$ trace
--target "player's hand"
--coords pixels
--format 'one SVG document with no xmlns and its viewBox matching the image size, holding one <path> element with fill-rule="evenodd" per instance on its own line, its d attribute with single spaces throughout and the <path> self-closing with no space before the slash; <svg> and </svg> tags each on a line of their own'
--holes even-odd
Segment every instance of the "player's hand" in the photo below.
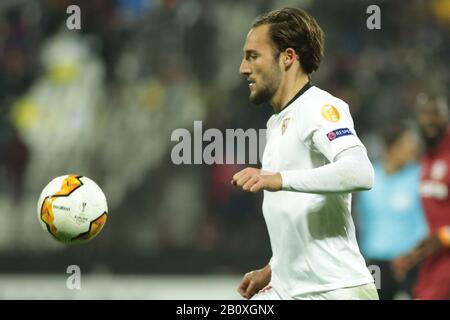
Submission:
<svg viewBox="0 0 450 320">
<path fill-rule="evenodd" d="M 238 291 L 241 296 L 247 299 L 249 299 L 261 290 L 268 285 L 271 279 L 271 270 L 270 265 L 268 265 L 261 269 L 249 272 L 245 274 L 238 288 Z"/>
<path fill-rule="evenodd" d="M 391 268 L 393 272 L 395 279 L 400 282 L 404 280 L 409 270 L 416 265 L 416 261 L 413 254 L 412 253 L 398 257 L 391 262 Z"/>
<path fill-rule="evenodd" d="M 436 234 L 433 234 L 428 237 L 423 241 L 421 243 L 416 249 L 416 254 L 420 260 L 422 260 L 436 253 L 442 249 L 443 245 L 440 240 Z"/>
<path fill-rule="evenodd" d="M 233 176 L 231 183 L 236 186 L 241 187 L 245 191 L 249 191 L 255 193 L 261 190 L 278 191 L 282 189 L 282 178 L 280 173 L 273 173 L 265 172 L 259 169 L 249 167 L 240 171 Z"/>
<path fill-rule="evenodd" d="M 395 277 L 398 281 L 402 281 L 405 277 L 408 271 L 423 260 L 439 251 L 443 246 L 439 238 L 435 235 L 430 235 L 425 239 L 411 252 L 394 260 L 391 265 Z"/>
</svg>

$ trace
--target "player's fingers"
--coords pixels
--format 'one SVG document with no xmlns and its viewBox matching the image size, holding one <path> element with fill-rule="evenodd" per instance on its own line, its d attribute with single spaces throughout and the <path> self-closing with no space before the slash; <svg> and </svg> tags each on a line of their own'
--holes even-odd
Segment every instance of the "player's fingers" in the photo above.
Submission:
<svg viewBox="0 0 450 320">
<path fill-rule="evenodd" d="M 231 181 L 231 184 L 235 186 L 237 186 L 237 180 L 235 180 L 234 177 Z"/>
<path fill-rule="evenodd" d="M 394 276 L 397 281 L 403 281 L 405 277 L 405 273 L 404 269 L 398 269 L 394 271 Z"/>
<path fill-rule="evenodd" d="M 238 292 L 242 297 L 247 298 L 246 291 L 247 290 L 245 290 L 240 287 L 239 287 L 237 291 L 238 291 Z"/>
<path fill-rule="evenodd" d="M 250 190 L 253 185 L 259 181 L 260 177 L 256 175 L 251 177 L 250 178 L 243 186 L 243 190 L 248 191 Z"/>
<path fill-rule="evenodd" d="M 245 298 L 247 298 L 247 294 L 246 293 L 248 286 L 250 282 L 250 279 L 246 277 L 244 277 L 244 278 L 239 285 L 238 290 L 239 294 Z"/>
<path fill-rule="evenodd" d="M 241 170 L 235 174 L 233 175 L 232 179 L 235 180 L 239 180 L 240 178 L 248 173 L 248 169 L 250 168 L 246 168 L 242 170 Z"/>
<path fill-rule="evenodd" d="M 391 263 L 391 269 L 395 275 L 399 274 L 401 269 L 401 267 L 398 261 L 399 260 L 396 260 Z"/>
<path fill-rule="evenodd" d="M 242 176 L 236 181 L 236 185 L 241 187 L 248 181 L 252 178 L 252 175 L 247 174 Z"/>
<path fill-rule="evenodd" d="M 255 281 L 251 281 L 246 291 L 247 298 L 249 299 L 257 293 L 258 289 Z"/>
<path fill-rule="evenodd" d="M 251 280 L 251 272 L 247 272 L 249 273 L 246 273 L 240 283 L 239 287 L 244 289 L 246 290 Z"/>
<path fill-rule="evenodd" d="M 264 183 L 262 179 L 260 179 L 250 188 L 250 192 L 254 193 L 258 192 L 264 188 Z"/>
<path fill-rule="evenodd" d="M 392 270 L 393 268 L 395 278 L 399 281 L 402 281 L 405 277 L 405 275 L 408 269 L 408 261 L 407 257 L 401 257 L 393 262 L 392 266 Z"/>
<path fill-rule="evenodd" d="M 241 289 L 245 291 L 247 288 L 250 282 L 250 279 L 249 279 L 245 277 L 244 277 L 240 284 L 239 285 L 239 289 Z"/>
<path fill-rule="evenodd" d="M 234 175 L 233 174 L 232 180 L 236 180 L 236 181 L 240 179 L 245 176 L 250 175 L 252 176 L 259 173 L 261 171 L 258 169 L 250 167 L 248 167 L 238 172 Z"/>
</svg>

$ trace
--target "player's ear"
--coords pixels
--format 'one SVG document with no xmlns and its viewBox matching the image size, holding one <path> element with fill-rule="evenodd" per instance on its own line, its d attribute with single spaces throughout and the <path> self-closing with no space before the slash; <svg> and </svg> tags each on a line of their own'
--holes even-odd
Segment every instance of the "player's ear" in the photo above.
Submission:
<svg viewBox="0 0 450 320">
<path fill-rule="evenodd" d="M 288 68 L 297 60 L 298 60 L 298 56 L 294 49 L 292 48 L 287 48 L 283 53 L 283 61 L 282 61 L 285 67 Z"/>
</svg>

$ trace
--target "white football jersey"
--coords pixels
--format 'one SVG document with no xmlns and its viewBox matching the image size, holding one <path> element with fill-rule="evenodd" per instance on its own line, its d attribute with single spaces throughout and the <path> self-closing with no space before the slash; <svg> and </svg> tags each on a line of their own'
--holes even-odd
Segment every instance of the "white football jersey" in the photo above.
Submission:
<svg viewBox="0 0 450 320">
<path fill-rule="evenodd" d="M 351 215 L 351 193 L 316 194 L 287 191 L 270 192 L 264 191 L 263 211 L 270 238 L 273 256 L 270 263 L 272 270 L 272 286 L 292 298 L 315 292 L 319 292 L 366 284 L 374 281 L 359 250 L 356 239 L 354 224 Z M 267 123 L 267 141 L 262 160 L 262 171 L 277 172 L 292 170 L 313 169 L 330 163 L 340 152 L 355 146 L 363 146 L 356 134 L 348 106 L 345 102 L 312 85 L 279 113 L 272 116 Z M 329 176 L 329 180 L 345 178 Z"/>
</svg>

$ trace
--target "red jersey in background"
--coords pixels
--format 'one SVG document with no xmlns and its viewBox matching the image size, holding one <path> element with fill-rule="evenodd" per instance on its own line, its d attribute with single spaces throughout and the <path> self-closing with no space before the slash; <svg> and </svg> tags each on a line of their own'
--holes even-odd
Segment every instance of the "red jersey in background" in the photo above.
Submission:
<svg viewBox="0 0 450 320">
<path fill-rule="evenodd" d="M 427 222 L 431 233 L 434 234 L 443 226 L 450 226 L 450 127 L 446 134 L 435 148 L 429 149 L 423 157 L 421 165 L 422 170 L 421 177 L 420 191 Z M 414 298 L 419 299 L 450 299 L 450 248 L 445 248 L 438 253 L 426 259 L 421 267 L 416 287 L 414 291 Z"/>
</svg>

